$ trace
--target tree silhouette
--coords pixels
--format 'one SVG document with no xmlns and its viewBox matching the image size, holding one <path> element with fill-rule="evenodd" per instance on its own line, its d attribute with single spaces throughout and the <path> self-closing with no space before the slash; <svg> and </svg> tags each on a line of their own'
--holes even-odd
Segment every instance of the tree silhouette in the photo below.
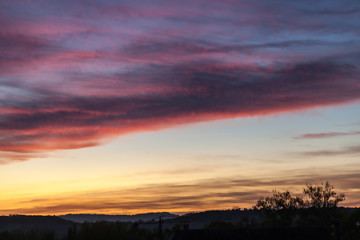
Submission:
<svg viewBox="0 0 360 240">
<path fill-rule="evenodd" d="M 254 209 L 258 210 L 262 209 L 267 210 L 286 210 L 302 208 L 304 207 L 304 202 L 302 198 L 298 197 L 291 196 L 290 192 L 288 191 L 283 192 L 273 191 L 273 196 L 259 199 L 257 203 L 254 207 Z"/>
<path fill-rule="evenodd" d="M 333 190 L 334 188 L 327 180 L 326 183 L 321 183 L 321 185 L 320 186 L 316 185 L 307 185 L 307 186 L 304 190 L 304 194 L 308 196 L 309 200 L 307 202 L 308 207 L 321 208 L 332 208 L 337 207 L 337 204 L 342 201 L 346 199 L 344 194 L 337 195 L 337 193 Z"/>
<path fill-rule="evenodd" d="M 273 191 L 273 196 L 264 198 L 258 200 L 257 204 L 253 207 L 255 211 L 256 210 L 263 210 L 265 214 L 268 218 L 269 222 L 273 224 L 288 225 L 292 225 L 294 220 L 293 220 L 296 214 L 296 210 L 304 207 L 304 202 L 302 198 L 294 196 L 291 196 L 290 192 L 288 191 L 283 192 Z"/>
<path fill-rule="evenodd" d="M 272 226 L 292 226 L 297 224 L 304 225 L 323 226 L 333 238 L 331 239 L 337 239 L 342 235 L 340 225 L 341 213 L 337 207 L 338 203 L 345 199 L 345 195 L 336 193 L 333 186 L 327 181 L 325 184 L 321 182 L 321 185 L 312 185 L 307 184 L 303 191 L 304 195 L 303 197 L 295 197 L 291 195 L 289 191 L 281 192 L 273 191 L 273 195 L 269 197 L 259 199 L 253 209 L 263 211 L 266 217 L 264 224 Z"/>
<path fill-rule="evenodd" d="M 332 208 L 337 207 L 338 203 L 345 200 L 345 194 L 338 194 L 333 190 L 334 188 L 327 180 L 326 183 L 321 183 L 321 185 L 312 185 L 307 184 L 303 191 L 303 192 L 308 199 L 304 200 L 304 198 L 291 196 L 290 192 L 288 191 L 283 192 L 273 191 L 273 196 L 268 197 L 259 199 L 253 209 L 258 210 L 286 210 L 308 208 Z"/>
</svg>

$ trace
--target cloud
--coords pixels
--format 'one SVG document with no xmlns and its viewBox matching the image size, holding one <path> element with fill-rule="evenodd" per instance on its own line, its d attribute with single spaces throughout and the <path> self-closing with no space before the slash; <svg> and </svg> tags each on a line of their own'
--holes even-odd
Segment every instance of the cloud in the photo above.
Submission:
<svg viewBox="0 0 360 240">
<path fill-rule="evenodd" d="M 309 13 L 317 14 L 332 15 L 341 15 L 356 14 L 360 12 L 360 9 L 358 8 L 354 8 L 352 9 L 341 9 L 333 10 L 335 9 L 328 10 L 310 11 L 306 11 Z"/>
<path fill-rule="evenodd" d="M 222 209 L 228 209 L 235 205 L 241 205 L 241 207 L 252 207 L 260 197 L 271 195 L 271 188 L 280 191 L 290 190 L 293 194 L 302 195 L 303 188 L 308 184 L 319 184 L 320 179 L 325 179 L 335 186 L 336 193 L 345 193 L 347 206 L 358 206 L 359 191 L 353 191 L 358 187 L 358 183 L 360 176 L 359 172 L 355 170 L 345 171 L 338 171 L 337 173 L 311 172 L 304 170 L 298 169 L 295 174 L 279 174 L 283 176 L 276 180 L 269 178 L 258 176 L 251 179 L 242 178 L 238 176 L 234 176 L 227 178 L 216 178 L 204 179 L 196 181 L 177 183 L 169 183 L 147 184 L 125 189 L 119 189 L 115 188 L 106 190 L 95 190 L 83 193 L 66 193 L 62 196 L 38 198 L 26 200 L 22 199 L 18 204 L 19 208 L 10 210 L 0 210 L 0 214 L 8 214 L 12 213 L 27 214 L 61 214 L 70 212 L 75 213 L 93 212 L 118 214 L 123 213 L 131 209 L 132 213 L 136 213 L 150 211 L 171 211 L 175 212 L 198 211 L 217 208 Z"/>
<path fill-rule="evenodd" d="M 321 156 L 325 156 L 332 157 L 330 156 L 348 155 L 359 155 L 360 153 L 360 146 L 349 146 L 351 147 L 346 147 L 342 149 L 338 150 L 329 150 L 311 151 L 302 153 L 299 155 L 306 156 L 316 157 Z"/>
<path fill-rule="evenodd" d="M 259 44 L 245 44 L 243 45 L 239 44 L 227 45 L 217 44 L 213 42 L 205 41 L 190 41 L 186 39 L 170 39 L 159 41 L 144 40 L 133 43 L 123 49 L 122 52 L 133 56 L 144 57 L 157 55 L 161 57 L 168 56 L 168 57 L 176 55 L 178 56 L 182 54 L 193 55 L 199 54 L 220 53 L 227 53 L 231 52 L 244 53 L 248 53 L 263 49 L 269 50 L 270 49 L 281 49 L 305 47 L 330 46 L 338 46 L 346 44 L 356 44 L 352 41 L 348 42 L 339 42 L 323 41 L 311 39 L 305 40 L 297 40 L 273 42 L 267 42 Z"/>
<path fill-rule="evenodd" d="M 46 154 L 41 153 L 28 153 L 10 152 L 1 152 L 0 155 L 0 165 L 3 165 L 16 162 L 20 162 L 25 161 L 32 158 L 42 158 L 46 157 Z"/>
<path fill-rule="evenodd" d="M 0 121 L 0 130 L 3 134 L 0 138 L 0 150 L 14 152 L 38 152 L 59 149 L 69 149 L 87 147 L 97 145 L 105 138 L 135 131 L 153 130 L 180 124 L 217 119 L 254 116 L 342 103 L 359 100 L 359 86 L 355 84 L 358 74 L 358 69 L 354 66 L 337 64 L 325 62 L 317 62 L 283 66 L 275 71 L 266 68 L 250 69 L 244 67 L 224 64 L 216 62 L 171 65 L 155 65 L 137 69 L 123 75 L 132 78 L 133 74 L 144 83 L 167 86 L 163 92 L 135 94 L 123 96 L 85 96 L 75 96 L 63 93 L 56 95 L 52 94 L 52 88 L 48 94 L 45 89 L 41 89 L 41 96 L 29 101 L 24 95 L 10 101 L 2 101 L 2 107 L 19 111 L 2 114 Z M 31 87 L 27 92 L 32 92 Z"/>
<path fill-rule="evenodd" d="M 157 130 L 180 124 L 239 117 L 249 117 L 346 103 L 360 100 L 359 71 L 360 54 L 353 49 L 359 49 L 358 36 L 358 23 L 350 16 L 343 14 L 341 19 L 314 14 L 305 12 L 308 4 L 301 5 L 290 3 L 276 4 L 265 1 L 261 4 L 250 1 L 241 2 L 190 1 L 186 4 L 157 2 L 137 4 L 131 2 L 123 3 L 90 1 L 85 5 L 70 1 L 46 3 L 1 2 L 0 19 L 4 23 L 0 30 L 0 150 L 8 160 L 1 161 L 7 163 L 14 159 L 21 159 L 60 149 L 74 149 L 98 145 L 113 137 L 131 132 Z M 314 6 L 314 11 L 338 11 L 340 3 L 333 2 Z M 358 9 L 355 2 L 349 9 Z M 309 24 L 309 15 L 314 16 Z"/>
<path fill-rule="evenodd" d="M 12 68 L 15 66 L 29 65 L 35 62 L 40 61 L 45 59 L 51 55 L 56 54 L 60 49 L 60 47 L 55 45 L 55 43 L 46 39 L 40 37 L 28 35 L 8 33 L 6 34 L 0 32 L 0 49 L 1 53 L 0 60 L 0 68 L 3 72 L 3 74 L 8 72 Z"/>
<path fill-rule="evenodd" d="M 312 133 L 304 134 L 300 136 L 294 137 L 294 139 L 312 139 L 325 138 L 338 137 L 345 136 L 360 135 L 360 131 L 353 131 L 349 132 L 336 132 L 318 133 Z"/>
</svg>

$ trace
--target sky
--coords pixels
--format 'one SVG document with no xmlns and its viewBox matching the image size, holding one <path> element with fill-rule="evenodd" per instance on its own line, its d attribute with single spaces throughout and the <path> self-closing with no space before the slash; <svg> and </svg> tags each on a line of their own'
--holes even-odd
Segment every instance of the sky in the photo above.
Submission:
<svg viewBox="0 0 360 240">
<path fill-rule="evenodd" d="M 275 190 L 301 194 L 306 185 L 329 181 L 338 193 L 345 193 L 346 199 L 341 206 L 360 207 L 360 20 L 360 4 L 358 0 L 330 1 L 235 0 L 131 1 L 91 0 L 81 1 L 1 0 L 0 8 L 0 215 L 17 214 L 55 214 L 80 213 L 130 214 L 165 211 L 180 213 L 218 209 L 251 208 L 261 196 L 268 196 Z"/>
</svg>

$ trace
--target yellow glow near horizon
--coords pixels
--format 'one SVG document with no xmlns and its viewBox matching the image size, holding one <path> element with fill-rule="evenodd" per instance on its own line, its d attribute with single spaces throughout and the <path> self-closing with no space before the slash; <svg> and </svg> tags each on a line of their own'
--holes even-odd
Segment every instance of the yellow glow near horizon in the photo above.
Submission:
<svg viewBox="0 0 360 240">
<path fill-rule="evenodd" d="M 262 119 L 254 123 L 254 119 L 220 121 L 182 127 L 160 131 L 123 136 L 99 147 L 53 152 L 46 157 L 0 166 L 0 207 L 0 214 L 51 214 L 84 213 L 127 214 L 159 211 L 180 212 L 180 213 L 216 209 L 230 209 L 234 207 L 247 208 L 253 206 L 259 197 L 269 195 L 273 189 L 280 190 L 289 190 L 294 193 L 301 193 L 306 183 L 318 183 L 322 180 L 329 180 L 335 187 L 338 192 L 346 194 L 345 206 L 360 206 L 358 199 L 360 191 L 356 184 L 356 174 L 360 169 L 356 155 L 313 156 L 301 154 L 332 146 L 334 150 L 341 149 L 341 145 L 347 146 L 356 141 L 359 136 L 349 136 L 345 138 L 300 141 L 291 138 L 309 130 L 299 129 L 299 133 L 285 133 L 272 126 L 279 121 L 285 125 L 289 118 L 294 122 L 295 116 L 287 116 L 282 119 Z M 297 124 L 301 127 L 301 118 Z"/>
</svg>

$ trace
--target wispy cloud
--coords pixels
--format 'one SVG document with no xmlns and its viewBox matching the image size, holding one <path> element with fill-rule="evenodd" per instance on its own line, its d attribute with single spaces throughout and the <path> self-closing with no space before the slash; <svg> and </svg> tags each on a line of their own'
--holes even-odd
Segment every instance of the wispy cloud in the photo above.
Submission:
<svg viewBox="0 0 360 240">
<path fill-rule="evenodd" d="M 358 206 L 359 202 L 357 202 L 360 193 L 352 190 L 358 186 L 360 175 L 357 171 L 340 171 L 336 173 L 310 173 L 303 170 L 298 170 L 296 175 L 284 176 L 278 179 L 262 178 L 258 175 L 256 178 L 248 179 L 237 177 L 215 179 L 214 178 L 199 180 L 195 182 L 171 183 L 147 184 L 132 188 L 124 189 L 120 189 L 96 190 L 84 193 L 68 193 L 61 197 L 54 197 L 24 200 L 19 201 L 19 206 L 33 206 L 9 210 L 0 210 L 0 214 L 18 213 L 35 214 L 41 213 L 58 214 L 71 212 L 75 213 L 86 212 L 123 213 L 131 209 L 132 212 L 142 212 L 150 210 L 155 211 L 197 211 L 218 208 L 226 209 L 235 206 L 252 207 L 261 196 L 267 196 L 271 194 L 271 189 L 275 189 L 280 191 L 291 190 L 292 193 L 301 195 L 303 189 L 308 182 L 314 184 L 319 183 L 320 179 L 325 179 L 334 184 L 337 192 L 346 194 L 348 204 L 352 206 Z"/>
<path fill-rule="evenodd" d="M 304 152 L 299 155 L 306 156 L 311 156 L 315 157 L 320 156 L 327 156 L 332 157 L 330 156 L 347 155 L 359 155 L 360 153 L 360 146 L 349 146 L 351 147 L 346 147 L 342 149 L 338 150 L 324 150 L 314 151 Z"/>
<path fill-rule="evenodd" d="M 300 136 L 294 137 L 294 139 L 312 139 L 325 138 L 338 137 L 345 136 L 360 135 L 360 131 L 353 131 L 349 132 L 336 132 L 318 133 L 312 133 L 304 134 Z"/>
<path fill-rule="evenodd" d="M 0 165 L 3 165 L 15 162 L 20 162 L 25 161 L 32 158 L 42 158 L 46 157 L 46 154 L 42 153 L 30 153 L 12 152 L 1 152 L 0 155 Z"/>
<path fill-rule="evenodd" d="M 360 8 L 350 8 L 346 9 L 340 9 L 336 10 L 332 9 L 327 10 L 309 11 L 306 12 L 316 14 L 333 15 L 340 15 L 355 14 L 360 13 Z"/>
</svg>

